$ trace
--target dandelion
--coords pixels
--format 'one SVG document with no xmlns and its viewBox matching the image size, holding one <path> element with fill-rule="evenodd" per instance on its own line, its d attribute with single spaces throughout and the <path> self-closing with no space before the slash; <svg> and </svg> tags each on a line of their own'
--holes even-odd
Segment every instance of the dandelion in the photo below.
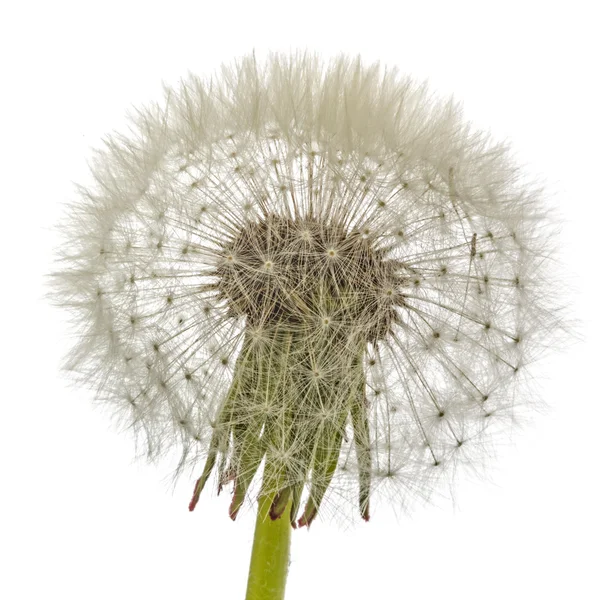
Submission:
<svg viewBox="0 0 600 600">
<path fill-rule="evenodd" d="M 176 451 L 180 457 L 178 471 L 197 470 L 190 511 L 213 474 L 218 491 L 231 488 L 230 518 L 235 519 L 249 500 L 258 497 L 258 513 L 247 598 L 283 598 L 291 528 L 311 526 L 328 498 L 339 512 L 348 497 L 358 515 L 368 522 L 374 500 L 393 488 L 400 503 L 415 495 L 425 497 L 461 463 L 472 466 L 483 443 L 529 399 L 517 393 L 525 372 L 558 320 L 552 314 L 552 288 L 546 283 L 544 217 L 537 190 L 524 187 L 506 149 L 465 124 L 455 103 L 434 99 L 421 84 L 343 56 L 325 67 L 317 57 L 272 55 L 263 66 L 250 55 L 209 81 L 190 75 L 177 89 L 167 89 L 165 102 L 136 111 L 128 135 L 112 134 L 92 162 L 94 186 L 82 189 L 64 227 L 67 236 L 54 286 L 59 303 L 71 308 L 79 339 L 69 358 L 69 368 L 133 430 L 151 460 Z"/>
</svg>

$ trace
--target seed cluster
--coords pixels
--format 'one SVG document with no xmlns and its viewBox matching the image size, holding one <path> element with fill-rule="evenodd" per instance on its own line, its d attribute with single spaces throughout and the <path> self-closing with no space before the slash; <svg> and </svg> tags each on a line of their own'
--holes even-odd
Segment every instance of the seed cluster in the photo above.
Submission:
<svg viewBox="0 0 600 600">
<path fill-rule="evenodd" d="M 305 509 L 297 523 L 308 526 L 328 500 L 336 507 L 347 497 L 367 520 L 372 500 L 388 495 L 399 502 L 425 497 L 461 463 L 474 467 L 482 455 L 481 446 L 532 401 L 519 390 L 530 364 L 558 328 L 554 286 L 547 277 L 547 235 L 537 190 L 522 186 L 506 149 L 464 124 L 455 105 L 431 101 L 423 87 L 345 58 L 336 59 L 326 70 L 316 58 L 273 56 L 261 70 L 251 56 L 210 84 L 193 77 L 169 93 L 168 106 L 140 110 L 132 134 L 111 136 L 93 164 L 94 183 L 70 209 L 55 290 L 58 302 L 72 311 L 77 340 L 68 367 L 137 437 L 152 460 L 176 450 L 180 457 L 178 473 L 204 463 L 191 508 L 215 468 L 218 490 L 233 482 L 231 516 L 236 516 L 263 466 L 263 484 L 276 494 L 270 514 L 276 519 L 290 501 L 293 522 L 303 501 Z"/>
</svg>

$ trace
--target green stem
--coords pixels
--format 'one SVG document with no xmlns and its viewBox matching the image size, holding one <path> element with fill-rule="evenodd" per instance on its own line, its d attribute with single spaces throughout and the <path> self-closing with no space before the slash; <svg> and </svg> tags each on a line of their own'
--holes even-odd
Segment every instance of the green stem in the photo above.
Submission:
<svg viewBox="0 0 600 600">
<path fill-rule="evenodd" d="M 281 517 L 275 520 L 271 520 L 269 513 L 271 505 L 275 497 L 275 492 L 265 492 L 265 483 L 258 502 L 258 509 L 246 596 L 246 600 L 283 600 L 288 570 L 292 526 L 290 522 L 291 499 L 289 500 Z"/>
</svg>

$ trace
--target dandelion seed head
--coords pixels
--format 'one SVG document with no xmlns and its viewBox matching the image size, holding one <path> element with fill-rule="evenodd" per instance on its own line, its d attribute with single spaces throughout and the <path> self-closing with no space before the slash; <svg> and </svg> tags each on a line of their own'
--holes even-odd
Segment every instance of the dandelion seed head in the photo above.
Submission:
<svg viewBox="0 0 600 600">
<path fill-rule="evenodd" d="M 364 520 L 370 518 L 370 501 L 394 488 L 399 502 L 428 495 L 457 463 L 476 464 L 476 451 L 494 439 L 491 429 L 512 419 L 527 402 L 519 390 L 527 369 L 558 325 L 546 249 L 545 218 L 539 190 L 522 184 L 507 149 L 465 124 L 457 105 L 434 99 L 425 87 L 386 69 L 342 56 L 326 66 L 316 57 L 272 55 L 264 65 L 247 56 L 209 83 L 193 75 L 167 94 L 165 102 L 137 110 L 131 133 L 110 135 L 92 163 L 93 185 L 82 189 L 66 221 L 60 268 L 54 278 L 57 301 L 71 310 L 78 340 L 67 362 L 73 373 L 134 430 L 149 459 L 180 453 L 179 471 L 203 466 L 194 501 L 215 469 L 219 489 L 233 481 L 232 519 L 252 492 L 261 465 L 272 465 L 278 499 L 271 508 L 273 518 L 289 496 L 293 521 L 309 526 L 327 499 L 351 498 Z"/>
</svg>

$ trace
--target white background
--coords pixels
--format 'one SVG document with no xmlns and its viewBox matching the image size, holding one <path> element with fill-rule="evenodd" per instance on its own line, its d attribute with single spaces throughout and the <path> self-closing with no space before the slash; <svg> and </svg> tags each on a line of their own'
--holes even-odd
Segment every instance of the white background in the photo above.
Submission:
<svg viewBox="0 0 600 600">
<path fill-rule="evenodd" d="M 0 596 L 9 600 L 42 598 L 79 599 L 243 599 L 255 515 L 247 509 L 234 524 L 227 517 L 228 497 L 204 495 L 195 513 L 186 511 L 193 483 L 184 480 L 173 492 L 165 479 L 168 472 L 132 462 L 133 443 L 115 432 L 106 416 L 92 409 L 89 393 L 70 388 L 58 368 L 69 342 L 59 315 L 42 296 L 56 238 L 51 229 L 73 192 L 72 181 L 86 182 L 86 160 L 105 132 L 122 127 L 126 108 L 161 96 L 161 80 L 174 85 L 188 70 L 208 74 L 220 64 L 255 49 L 260 58 L 269 50 L 308 48 L 328 57 L 342 51 L 395 65 L 462 101 L 468 117 L 500 139 L 509 139 L 522 163 L 547 183 L 549 202 L 559 205 L 564 219 L 562 243 L 572 315 L 579 320 L 580 341 L 546 363 L 550 376 L 537 383 L 550 409 L 503 451 L 489 480 L 460 484 L 455 502 L 442 500 L 408 515 L 380 508 L 368 523 L 351 526 L 322 518 L 294 535 L 287 599 L 473 599 L 599 598 L 597 578 L 599 525 L 597 433 L 600 414 L 598 290 L 600 226 L 598 180 L 599 152 L 598 36 L 592 1 L 408 2 L 302 0 L 202 2 L 63 2 L 8 2 L 0 11 L 0 220 L 1 300 L 0 325 L 0 474 Z"/>
</svg>

